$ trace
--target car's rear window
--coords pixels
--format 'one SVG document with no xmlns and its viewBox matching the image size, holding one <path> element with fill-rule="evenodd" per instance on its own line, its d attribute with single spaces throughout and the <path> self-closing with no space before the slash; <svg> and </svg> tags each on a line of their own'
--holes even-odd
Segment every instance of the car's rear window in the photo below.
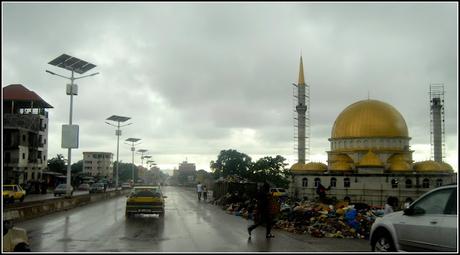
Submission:
<svg viewBox="0 0 460 255">
<path fill-rule="evenodd" d="M 134 193 L 135 196 L 142 197 L 160 197 L 160 191 L 154 188 L 138 188 L 140 189 L 135 189 L 133 193 Z"/>
</svg>

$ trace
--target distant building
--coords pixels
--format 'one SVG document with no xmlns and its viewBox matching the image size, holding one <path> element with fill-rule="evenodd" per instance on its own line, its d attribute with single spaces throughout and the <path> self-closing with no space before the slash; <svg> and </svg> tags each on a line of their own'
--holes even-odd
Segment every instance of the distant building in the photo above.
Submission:
<svg viewBox="0 0 460 255">
<path fill-rule="evenodd" d="M 179 172 L 194 172 L 196 171 L 196 167 L 194 163 L 188 163 L 187 161 L 183 161 L 183 162 L 179 164 Z"/>
<path fill-rule="evenodd" d="M 107 152 L 83 152 L 83 173 L 88 173 L 92 176 L 98 176 L 104 177 L 111 180 L 113 176 L 113 153 Z"/>
<path fill-rule="evenodd" d="M 3 115 L 3 183 L 20 183 L 42 179 L 42 173 L 47 168 L 48 134 L 48 113 L 45 109 L 54 108 L 34 92 L 29 90 L 21 84 L 12 84 L 3 88 L 3 105 L 2 109 Z"/>
</svg>

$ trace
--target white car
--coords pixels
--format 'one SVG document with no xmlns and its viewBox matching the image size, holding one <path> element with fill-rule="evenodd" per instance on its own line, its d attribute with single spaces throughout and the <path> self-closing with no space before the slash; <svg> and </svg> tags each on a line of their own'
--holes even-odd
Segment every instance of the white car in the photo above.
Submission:
<svg viewBox="0 0 460 255">
<path fill-rule="evenodd" d="M 453 185 L 448 185 L 436 188 L 424 194 L 403 211 L 398 211 L 376 219 L 372 226 L 369 238 L 372 250 L 381 252 L 406 251 L 433 252 L 431 251 L 457 251 L 457 184 Z"/>
</svg>

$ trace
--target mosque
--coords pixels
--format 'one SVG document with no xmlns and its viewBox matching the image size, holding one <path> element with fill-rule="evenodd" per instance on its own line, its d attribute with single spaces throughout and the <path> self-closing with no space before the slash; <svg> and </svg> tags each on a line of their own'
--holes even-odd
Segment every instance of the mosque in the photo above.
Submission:
<svg viewBox="0 0 460 255">
<path fill-rule="evenodd" d="M 299 81 L 296 85 L 299 97 L 296 109 L 298 114 L 298 162 L 291 166 L 292 179 L 289 189 L 293 197 L 312 199 L 317 197 L 316 188 L 320 183 L 326 187 L 331 187 L 326 196 L 341 199 L 348 197 L 354 202 L 362 202 L 374 206 L 383 206 L 388 196 L 396 196 L 401 204 L 409 197 L 414 200 L 422 194 L 436 187 L 456 182 L 457 176 L 450 165 L 440 160 L 436 161 L 432 160 L 417 162 L 413 161 L 409 143 L 410 139 L 408 130 L 405 120 L 398 110 L 391 105 L 382 101 L 368 99 L 352 103 L 339 114 L 332 127 L 330 142 L 330 149 L 327 153 L 327 164 L 316 162 L 305 163 L 305 129 L 305 113 L 306 104 L 301 99 L 305 93 L 305 87 L 302 58 L 300 62 Z"/>
</svg>

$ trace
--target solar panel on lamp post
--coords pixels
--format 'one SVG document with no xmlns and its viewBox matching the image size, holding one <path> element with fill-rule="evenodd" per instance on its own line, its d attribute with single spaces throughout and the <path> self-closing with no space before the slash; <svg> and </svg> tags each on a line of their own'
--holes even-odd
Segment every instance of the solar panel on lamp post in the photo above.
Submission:
<svg viewBox="0 0 460 255">
<path fill-rule="evenodd" d="M 136 138 L 129 138 L 125 140 L 132 143 L 131 145 L 132 157 L 132 177 L 133 183 L 135 183 L 134 176 L 134 157 L 135 145 L 137 145 L 141 143 L 134 144 L 137 142 L 142 139 Z"/>
<path fill-rule="evenodd" d="M 72 76 L 68 77 L 46 70 L 46 72 L 60 77 L 65 78 L 70 80 L 70 84 L 67 84 L 66 89 L 66 94 L 70 96 L 69 125 L 62 125 L 62 129 L 61 148 L 68 148 L 68 163 L 67 167 L 66 190 L 66 198 L 70 198 L 72 193 L 70 189 L 71 185 L 71 148 L 78 148 L 78 140 L 79 130 L 78 125 L 72 125 L 72 117 L 73 99 L 73 95 L 78 95 L 78 86 L 74 82 L 75 80 L 99 74 L 98 72 L 93 74 L 76 77 L 74 76 L 74 72 L 82 74 L 95 67 L 96 65 L 71 56 L 66 54 L 62 54 L 62 55 L 52 60 L 48 64 L 56 66 L 71 71 L 71 75 Z"/>
<path fill-rule="evenodd" d="M 109 125 L 117 127 L 116 133 L 117 139 L 117 163 L 115 177 L 115 189 L 118 189 L 119 167 L 119 137 L 121 136 L 121 132 L 120 127 L 123 127 L 133 124 L 131 123 L 121 126 L 120 123 L 120 122 L 124 122 L 130 119 L 130 117 L 125 117 L 116 115 L 112 115 L 112 116 L 106 119 L 107 120 L 118 122 L 116 126 L 110 123 L 106 122 L 105 123 Z"/>
</svg>

